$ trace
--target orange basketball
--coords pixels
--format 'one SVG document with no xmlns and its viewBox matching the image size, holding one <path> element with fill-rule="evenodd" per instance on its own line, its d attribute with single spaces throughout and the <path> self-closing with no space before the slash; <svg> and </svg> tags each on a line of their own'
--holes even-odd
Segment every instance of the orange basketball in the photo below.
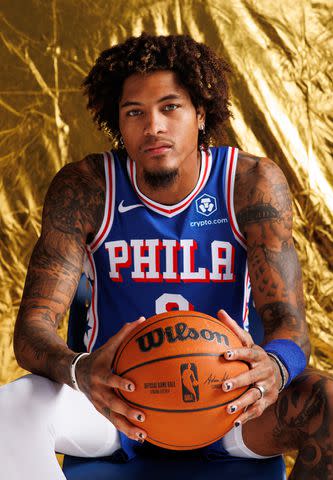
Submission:
<svg viewBox="0 0 333 480">
<path fill-rule="evenodd" d="M 247 363 L 239 361 L 226 361 L 222 355 L 228 349 L 241 346 L 241 342 L 234 333 L 218 320 L 205 314 L 192 311 L 173 311 L 154 316 L 148 319 L 133 330 L 120 346 L 115 357 L 114 368 L 115 373 L 134 382 L 136 388 L 133 394 L 118 390 L 117 394 L 129 404 L 144 411 L 146 418 L 144 423 L 135 422 L 147 432 L 147 440 L 164 448 L 178 450 L 200 448 L 216 441 L 232 428 L 235 419 L 242 411 L 229 415 L 226 410 L 228 403 L 239 397 L 248 387 L 241 388 L 227 393 L 222 390 L 222 382 L 248 370 Z"/>
</svg>

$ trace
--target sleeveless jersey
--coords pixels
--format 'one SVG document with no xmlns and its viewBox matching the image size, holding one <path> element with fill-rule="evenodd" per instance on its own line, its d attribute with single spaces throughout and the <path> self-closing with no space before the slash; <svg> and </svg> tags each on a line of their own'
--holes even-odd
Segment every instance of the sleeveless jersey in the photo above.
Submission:
<svg viewBox="0 0 333 480">
<path fill-rule="evenodd" d="M 238 155 L 238 149 L 229 147 L 220 147 L 201 151 L 201 166 L 198 181 L 192 192 L 176 205 L 163 205 L 148 198 L 139 190 L 136 180 L 136 165 L 131 159 L 120 160 L 116 152 L 104 153 L 106 198 L 103 222 L 95 238 L 86 248 L 85 271 L 92 285 L 92 301 L 89 309 L 85 337 L 86 350 L 91 351 L 101 346 L 127 322 L 131 322 L 143 315 L 147 318 L 155 314 L 176 309 L 200 311 L 215 317 L 221 307 L 244 328 L 248 330 L 248 305 L 250 290 L 245 240 L 238 227 L 233 205 L 234 182 Z"/>
</svg>

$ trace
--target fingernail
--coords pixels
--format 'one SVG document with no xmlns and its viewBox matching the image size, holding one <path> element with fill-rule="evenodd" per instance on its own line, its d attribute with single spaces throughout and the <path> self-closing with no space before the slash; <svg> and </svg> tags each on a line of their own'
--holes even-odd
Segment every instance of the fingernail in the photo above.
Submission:
<svg viewBox="0 0 333 480">
<path fill-rule="evenodd" d="M 241 424 L 241 422 L 239 421 L 235 421 L 234 423 L 235 427 L 239 427 Z"/>
<path fill-rule="evenodd" d="M 142 414 L 138 414 L 136 417 L 137 420 L 141 422 L 145 421 L 144 420 L 144 416 Z"/>
<path fill-rule="evenodd" d="M 224 390 L 227 391 L 231 390 L 233 386 L 231 382 L 225 382 L 223 386 Z"/>
<path fill-rule="evenodd" d="M 237 405 L 233 405 L 229 407 L 229 413 L 231 414 L 236 412 L 238 408 Z"/>
<path fill-rule="evenodd" d="M 130 391 L 134 391 L 134 385 L 132 384 L 128 384 L 127 386 L 127 390 Z"/>
<path fill-rule="evenodd" d="M 228 351 L 226 352 L 225 353 L 225 358 L 230 359 L 233 357 L 233 353 L 232 351 Z"/>
</svg>

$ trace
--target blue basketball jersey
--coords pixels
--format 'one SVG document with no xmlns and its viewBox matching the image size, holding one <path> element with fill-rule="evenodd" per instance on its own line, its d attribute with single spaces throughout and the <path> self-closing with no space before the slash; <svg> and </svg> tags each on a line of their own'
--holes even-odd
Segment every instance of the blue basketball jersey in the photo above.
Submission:
<svg viewBox="0 0 333 480">
<path fill-rule="evenodd" d="M 91 351 L 101 346 L 125 324 L 143 316 L 147 317 L 170 310 L 196 310 L 216 317 L 217 311 L 222 308 L 244 328 L 248 330 L 248 306 L 250 287 L 245 240 L 238 227 L 233 205 L 234 183 L 238 153 L 236 148 L 220 147 L 201 151 L 201 166 L 198 181 L 193 191 L 176 205 L 163 205 L 148 198 L 139 190 L 136 180 L 136 166 L 132 159 L 120 160 L 116 152 L 104 153 L 106 192 L 105 212 L 102 224 L 95 238 L 86 248 L 85 271 L 92 284 L 92 300 L 89 311 L 85 339 L 86 350 Z"/>
</svg>

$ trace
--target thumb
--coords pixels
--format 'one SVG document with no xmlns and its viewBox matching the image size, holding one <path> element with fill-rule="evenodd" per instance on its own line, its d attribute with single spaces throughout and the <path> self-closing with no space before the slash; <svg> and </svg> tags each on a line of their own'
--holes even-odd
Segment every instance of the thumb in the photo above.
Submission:
<svg viewBox="0 0 333 480">
<path fill-rule="evenodd" d="M 233 333 L 235 333 L 240 340 L 243 346 L 250 348 L 254 345 L 253 339 L 252 339 L 251 335 L 238 325 L 236 321 L 229 316 L 223 309 L 222 309 L 217 312 L 218 319 L 222 321 Z"/>
<path fill-rule="evenodd" d="M 109 352 L 114 354 L 118 348 L 119 346 L 125 339 L 135 328 L 146 320 L 146 318 L 142 316 L 140 318 L 133 322 L 126 323 L 118 332 L 107 341 L 105 345 L 109 350 Z"/>
</svg>

